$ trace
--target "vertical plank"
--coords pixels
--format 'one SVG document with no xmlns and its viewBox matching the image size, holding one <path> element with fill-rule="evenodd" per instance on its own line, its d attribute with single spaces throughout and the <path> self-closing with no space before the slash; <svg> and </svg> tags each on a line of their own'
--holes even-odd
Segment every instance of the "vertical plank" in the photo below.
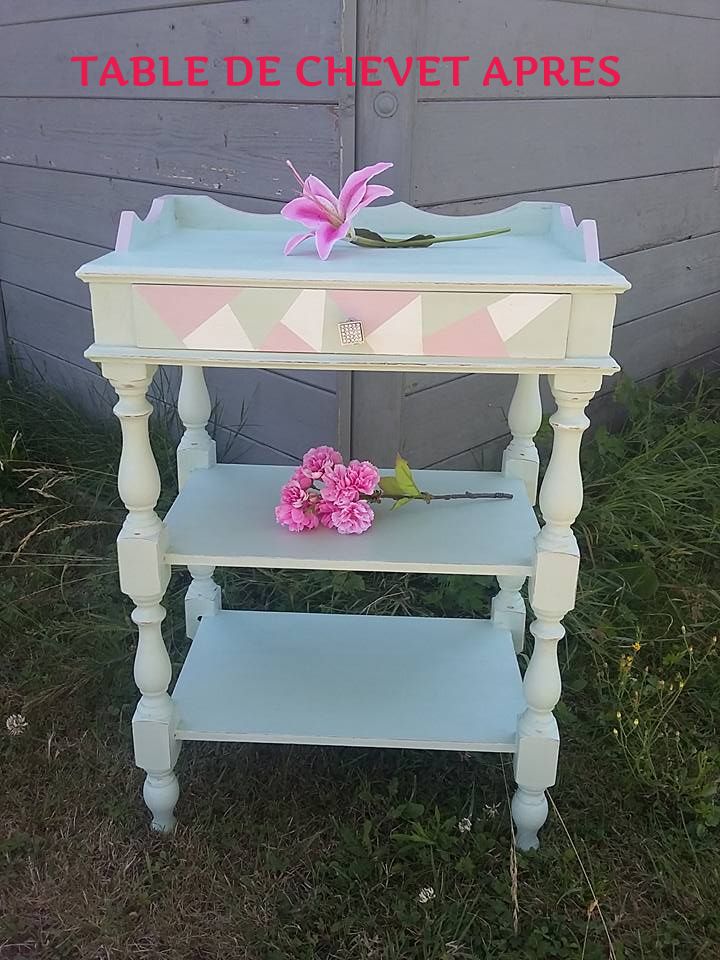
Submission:
<svg viewBox="0 0 720 960">
<path fill-rule="evenodd" d="M 401 452 L 402 436 L 401 424 L 403 375 L 391 373 L 365 373 L 353 375 L 352 392 L 352 455 L 360 459 L 368 459 L 381 468 L 392 466 L 397 453 Z"/>
<path fill-rule="evenodd" d="M 416 71 L 412 70 L 408 81 L 402 86 L 362 86 L 358 88 L 356 101 L 357 167 L 390 160 L 395 166 L 381 180 L 395 191 L 394 200 L 410 201 L 412 197 L 414 120 L 417 101 Z M 354 456 L 371 459 L 377 464 L 391 465 L 401 445 L 400 418 L 402 403 L 403 375 L 390 373 L 378 374 L 357 372 L 352 374 L 351 450 Z M 415 56 L 423 36 L 426 13 L 426 0 L 358 0 L 357 56 L 387 57 L 393 55 L 401 66 L 405 58 Z"/>
<path fill-rule="evenodd" d="M 7 317 L 4 306 L 3 286 L 0 281 L 0 377 L 6 378 L 10 376 L 11 368 L 11 356 L 7 324 Z"/>
<path fill-rule="evenodd" d="M 417 71 L 411 70 L 410 78 L 402 87 L 362 86 L 358 88 L 356 107 L 358 144 L 357 151 L 358 164 L 362 166 L 381 161 L 393 161 L 396 167 L 385 175 L 383 182 L 395 189 L 395 200 L 410 201 L 412 196 L 412 173 L 415 111 L 417 100 Z M 393 0 L 392 4 L 381 0 L 358 0 L 358 56 L 393 57 L 402 65 L 405 57 L 414 57 L 418 51 L 418 44 L 423 37 L 427 0 Z"/>
</svg>

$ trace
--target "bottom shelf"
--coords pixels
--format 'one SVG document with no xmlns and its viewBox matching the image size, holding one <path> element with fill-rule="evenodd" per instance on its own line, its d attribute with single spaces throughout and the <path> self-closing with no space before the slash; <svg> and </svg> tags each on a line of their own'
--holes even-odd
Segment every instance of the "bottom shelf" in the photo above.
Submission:
<svg viewBox="0 0 720 960">
<path fill-rule="evenodd" d="M 509 631 L 494 627 L 490 621 L 476 620 L 226 611 L 202 620 L 172 695 L 178 711 L 177 739 L 186 740 L 290 743 L 503 752 L 514 752 L 517 716 L 525 707 L 520 674 Z"/>
</svg>

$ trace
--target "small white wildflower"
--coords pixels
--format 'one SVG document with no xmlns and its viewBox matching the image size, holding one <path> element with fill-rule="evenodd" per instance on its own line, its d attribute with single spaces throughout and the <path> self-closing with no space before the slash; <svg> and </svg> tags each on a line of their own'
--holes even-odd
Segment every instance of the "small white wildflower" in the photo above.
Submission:
<svg viewBox="0 0 720 960">
<path fill-rule="evenodd" d="M 459 832 L 464 834 L 470 832 L 472 828 L 472 822 L 470 818 L 464 816 L 458 823 L 458 828 Z"/>
<path fill-rule="evenodd" d="M 489 805 L 484 805 L 484 809 L 487 817 L 491 819 L 496 817 L 499 811 L 500 807 L 500 803 Z"/>
<path fill-rule="evenodd" d="M 419 892 L 417 899 L 420 904 L 426 904 L 431 901 L 435 899 L 435 892 L 433 887 L 423 887 Z"/>
<path fill-rule="evenodd" d="M 6 728 L 10 736 L 20 736 L 28 729 L 28 723 L 22 714 L 12 714 L 6 718 Z"/>
</svg>

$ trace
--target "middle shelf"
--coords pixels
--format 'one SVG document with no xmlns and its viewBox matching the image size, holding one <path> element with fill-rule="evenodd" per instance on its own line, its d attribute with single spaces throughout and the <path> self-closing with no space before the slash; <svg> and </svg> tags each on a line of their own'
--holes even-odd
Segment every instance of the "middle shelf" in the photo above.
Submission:
<svg viewBox="0 0 720 960">
<path fill-rule="evenodd" d="M 275 522 L 274 510 L 282 485 L 292 473 L 292 467 L 255 465 L 220 464 L 215 467 L 193 471 L 165 518 L 169 533 L 168 563 L 180 565 L 199 564 L 214 566 L 528 576 L 533 570 L 538 523 L 522 482 L 499 473 L 425 470 L 413 471 L 420 488 L 433 493 L 491 492 L 498 491 L 513 493 L 513 500 L 486 500 L 413 502 L 391 512 L 390 501 L 374 506 L 376 518 L 372 528 L 362 535 L 340 535 L 324 528 L 295 535 Z"/>
</svg>

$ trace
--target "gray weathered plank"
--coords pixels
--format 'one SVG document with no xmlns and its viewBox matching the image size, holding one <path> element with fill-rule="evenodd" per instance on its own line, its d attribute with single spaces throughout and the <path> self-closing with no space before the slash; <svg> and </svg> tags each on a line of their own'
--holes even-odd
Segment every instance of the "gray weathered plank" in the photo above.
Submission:
<svg viewBox="0 0 720 960">
<path fill-rule="evenodd" d="M 613 342 L 613 352 L 622 366 L 624 373 L 636 380 L 641 380 L 667 368 L 681 364 L 689 359 L 720 347 L 720 291 L 705 297 L 667 309 L 620 326 L 616 329 Z"/>
<path fill-rule="evenodd" d="M 210 8 L 224 4 L 237 5 L 237 0 L 60 0 L 4 0 L 0 12 L 0 25 L 12 24 L 50 20 L 54 21 L 85 16 L 110 16 L 114 18 L 120 11 L 133 11 L 191 6 L 206 6 Z"/>
<path fill-rule="evenodd" d="M 383 176 L 383 182 L 394 188 L 396 199 L 412 202 L 412 155 L 407 146 L 412 142 L 415 105 L 418 94 L 417 72 L 413 71 L 404 86 L 390 85 L 386 88 L 362 85 L 356 91 L 358 167 L 384 160 L 392 160 L 395 166 Z M 395 0 L 391 3 L 380 3 L 361 0 L 358 8 L 357 51 L 359 56 L 394 57 L 401 63 L 405 57 L 413 57 L 420 52 L 423 40 L 421 36 L 423 3 L 419 5 L 415 0 Z M 381 105 L 383 93 L 391 106 L 394 97 L 394 111 L 389 117 L 382 114 L 382 107 L 376 110 L 379 94 Z"/>
<path fill-rule="evenodd" d="M 74 364 L 86 368 L 90 373 L 98 374 L 98 367 L 83 358 L 83 351 L 94 341 L 90 309 L 60 301 L 42 294 L 16 286 L 6 281 L 3 286 L 9 336 L 14 340 L 21 341 Z"/>
<path fill-rule="evenodd" d="M 720 19 L 720 11 L 716 0 L 554 0 L 555 3 L 570 4 L 581 4 L 595 6 L 603 8 L 607 7 L 625 9 L 632 9 L 645 12 L 656 13 L 666 13 L 691 17 L 714 19 Z"/>
<path fill-rule="evenodd" d="M 228 427 L 241 427 L 242 436 L 273 447 L 299 459 L 310 448 L 319 444 L 335 444 L 337 440 L 337 411 L 335 394 L 267 371 L 216 369 L 207 372 L 208 387 L 213 401 L 220 404 L 220 421 Z"/>
<path fill-rule="evenodd" d="M 114 14 L 111 27 L 106 17 L 94 16 L 77 19 L 26 24 L 5 28 L 0 36 L 0 90 L 3 96 L 32 97 L 90 97 L 161 100 L 171 99 L 198 100 L 336 102 L 341 86 L 304 86 L 297 80 L 295 71 L 300 52 L 322 51 L 319 55 L 340 55 L 341 0 L 314 0 L 311 16 L 306 6 L 293 0 L 273 0 L 271 11 L 263 0 L 244 0 L 240 11 L 237 3 L 208 7 L 204 5 Z M 168 56 L 171 66 L 170 79 L 187 79 L 185 56 L 203 56 L 209 58 L 203 78 L 208 86 L 165 86 L 159 81 L 150 86 L 133 86 L 130 56 Z M 228 86 L 225 56 L 246 56 L 253 61 L 258 54 L 282 58 L 272 79 L 280 81 L 280 86 L 260 85 L 257 63 L 252 81 L 242 86 Z M 111 80 L 101 87 L 98 82 L 104 65 L 110 56 L 116 57 L 125 77 L 131 81 L 125 87 Z M 82 88 L 80 64 L 71 62 L 72 56 L 98 56 L 88 69 L 90 85 Z M 42 69 L 28 69 L 28 63 L 42 63 Z M 236 78 L 241 79 L 245 73 L 238 68 Z"/>
<path fill-rule="evenodd" d="M 148 211 L 153 199 L 166 192 L 211 193 L 214 198 L 235 208 L 252 212 L 275 213 L 280 210 L 280 202 L 226 195 L 206 190 L 195 191 L 185 186 L 176 192 L 157 184 L 78 173 L 67 173 L 52 169 L 0 163 L 0 222 L 38 230 L 106 247 L 114 246 L 120 213 L 124 210 L 133 210 L 143 218 Z"/>
<path fill-rule="evenodd" d="M 674 305 L 697 299 L 720 290 L 720 232 L 710 235 L 610 259 L 612 266 L 632 281 L 633 289 L 619 298 L 615 324 L 623 324 Z"/>
<path fill-rule="evenodd" d="M 560 9 L 553 0 L 520 0 L 474 4 L 456 0 L 437 0 L 423 7 L 426 11 L 424 53 L 460 52 L 473 58 L 460 69 L 461 86 L 453 87 L 450 66 L 439 67 L 440 85 L 420 89 L 421 99 L 523 98 L 702 96 L 716 96 L 720 88 L 720 20 L 711 22 L 687 17 L 650 16 L 637 10 L 572 3 Z M 525 55 L 541 56 L 560 55 L 568 61 L 567 77 L 573 82 L 571 56 L 619 56 L 621 83 L 610 88 L 597 82 L 600 77 L 608 78 L 595 67 L 589 78 L 596 81 L 593 87 L 545 86 L 542 65 L 536 74 L 526 78 L 521 88 L 516 82 L 514 57 Z M 500 56 L 513 84 L 506 87 L 497 81 L 483 87 L 483 78 L 493 56 Z M 680 10 L 680 0 L 675 0 L 676 9 Z M 672 44 L 666 41 L 671 30 Z"/>
<path fill-rule="evenodd" d="M 583 219 L 595 219 L 598 224 L 601 255 L 605 258 L 720 231 L 720 190 L 715 187 L 717 169 L 709 169 L 593 184 L 565 187 L 554 190 L 543 190 L 431 207 L 433 212 L 472 215 L 498 210 L 517 202 L 532 200 L 563 202 L 571 205 L 578 222 Z"/>
<path fill-rule="evenodd" d="M 472 375 L 447 382 L 442 385 L 404 398 L 401 415 L 402 450 L 413 466 L 421 467 L 447 458 L 505 433 L 507 429 L 507 413 L 515 383 L 514 376 L 494 375 Z"/>
<path fill-rule="evenodd" d="M 626 99 L 514 102 L 419 102 L 414 140 L 414 202 L 420 205 L 445 203 L 470 198 L 560 187 L 564 185 L 617 180 L 714 166 L 717 149 L 717 130 L 720 126 L 720 99 L 658 99 L 642 100 Z"/>
<path fill-rule="evenodd" d="M 3 286 L 0 281 L 0 377 L 8 377 L 11 372 L 9 349 L 9 343 L 6 314 L 4 305 L 3 290 Z"/>
<path fill-rule="evenodd" d="M 115 100 L 0 99 L 0 160 L 11 163 L 135 179 L 171 186 L 176 192 L 188 187 L 275 200 L 292 198 L 296 186 L 284 163 L 285 157 L 295 159 L 304 170 L 313 172 L 337 188 L 339 176 L 339 158 L 336 109 L 327 105 L 312 105 Z"/>
<path fill-rule="evenodd" d="M 370 460 L 380 466 L 389 466 L 394 463 L 403 435 L 401 416 L 403 407 L 402 396 L 402 375 L 388 372 L 362 373 L 357 372 L 352 374 L 351 433 L 351 452 L 354 457 Z"/>
<path fill-rule="evenodd" d="M 106 248 L 57 237 L 0 223 L 0 277 L 5 281 L 50 295 L 80 306 L 89 306 L 89 297 L 86 285 L 75 277 L 75 272 L 80 265 L 107 252 Z"/>
<path fill-rule="evenodd" d="M 111 419 L 113 403 L 118 399 L 106 380 L 89 370 L 19 341 L 11 339 L 10 346 L 17 371 L 31 379 L 39 381 L 46 387 L 57 390 L 65 395 L 75 407 L 88 414 Z"/>
</svg>

